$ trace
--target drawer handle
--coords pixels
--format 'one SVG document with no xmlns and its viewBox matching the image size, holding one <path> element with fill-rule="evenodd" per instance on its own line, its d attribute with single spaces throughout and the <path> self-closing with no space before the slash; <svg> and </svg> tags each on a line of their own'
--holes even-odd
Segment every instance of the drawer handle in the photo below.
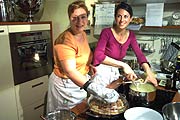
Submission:
<svg viewBox="0 0 180 120">
<path fill-rule="evenodd" d="M 34 85 L 32 85 L 32 88 L 36 87 L 44 83 L 42 82 L 39 83 Z"/>
<path fill-rule="evenodd" d="M 34 108 L 34 110 L 35 110 L 45 105 L 44 104 L 43 102 L 42 104 Z"/>
<path fill-rule="evenodd" d="M 0 33 L 4 32 L 4 30 L 0 30 Z"/>
</svg>

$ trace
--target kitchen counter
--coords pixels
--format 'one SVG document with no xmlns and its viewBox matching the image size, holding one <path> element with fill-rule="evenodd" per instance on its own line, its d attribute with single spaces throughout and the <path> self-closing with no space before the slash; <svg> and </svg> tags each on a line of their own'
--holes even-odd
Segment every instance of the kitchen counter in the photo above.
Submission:
<svg viewBox="0 0 180 120">
<path fill-rule="evenodd" d="M 177 91 L 172 101 L 173 102 L 180 102 L 180 93 L 178 92 Z"/>
<path fill-rule="evenodd" d="M 77 115 L 78 115 L 77 119 L 75 120 L 87 120 L 88 117 L 89 116 L 84 113 L 88 110 L 87 100 L 84 100 L 83 102 L 77 105 L 73 108 L 71 110 Z M 180 93 L 176 92 L 172 100 L 172 102 L 180 102 Z M 107 87 L 112 88 L 117 88 L 119 85 L 119 80 L 116 81 Z M 172 91 L 171 90 L 167 90 L 162 87 L 158 86 L 157 89 L 168 91 Z"/>
</svg>

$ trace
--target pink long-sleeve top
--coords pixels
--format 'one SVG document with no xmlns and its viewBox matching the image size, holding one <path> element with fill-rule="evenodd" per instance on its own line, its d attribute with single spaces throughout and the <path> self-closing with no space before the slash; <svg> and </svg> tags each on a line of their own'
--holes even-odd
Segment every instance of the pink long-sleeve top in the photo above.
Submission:
<svg viewBox="0 0 180 120">
<path fill-rule="evenodd" d="M 131 47 L 135 54 L 137 58 L 138 63 L 141 65 L 143 63 L 148 63 L 148 62 L 145 56 L 139 47 L 138 43 L 137 42 L 136 37 L 133 31 L 130 31 L 130 33 L 127 40 L 124 44 L 120 44 L 115 38 L 111 30 L 111 28 L 104 28 L 101 33 L 96 47 L 94 53 L 93 61 L 93 65 L 96 66 L 102 63 L 106 56 L 108 56 L 114 59 L 119 60 L 121 61 L 126 55 L 126 53 L 129 47 Z"/>
</svg>

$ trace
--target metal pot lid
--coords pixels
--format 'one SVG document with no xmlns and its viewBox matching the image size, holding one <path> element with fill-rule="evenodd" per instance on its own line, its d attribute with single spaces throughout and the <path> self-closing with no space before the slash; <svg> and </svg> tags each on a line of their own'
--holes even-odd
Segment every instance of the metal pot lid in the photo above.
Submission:
<svg viewBox="0 0 180 120">
<path fill-rule="evenodd" d="M 130 85 L 130 89 L 131 89 L 138 92 L 149 92 L 147 93 L 152 92 L 156 91 L 156 88 L 154 87 L 155 86 L 150 83 L 144 83 L 142 84 L 136 84 L 138 85 L 132 84 Z"/>
</svg>

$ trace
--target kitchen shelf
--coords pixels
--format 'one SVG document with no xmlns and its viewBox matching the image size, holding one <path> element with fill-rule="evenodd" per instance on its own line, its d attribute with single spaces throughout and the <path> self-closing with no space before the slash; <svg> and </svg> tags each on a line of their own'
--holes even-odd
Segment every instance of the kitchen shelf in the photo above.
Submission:
<svg viewBox="0 0 180 120">
<path fill-rule="evenodd" d="M 134 31 L 136 34 L 145 35 L 169 35 L 180 36 L 180 25 L 176 26 L 171 24 L 171 14 L 175 11 L 179 10 L 180 2 L 179 0 L 143 0 L 145 1 L 139 0 L 127 0 L 128 2 L 132 7 L 134 12 L 134 16 L 144 17 L 146 12 L 146 4 L 149 3 L 164 3 L 164 9 L 163 20 L 167 20 L 169 22 L 168 26 L 140 26 L 142 27 L 138 30 L 134 30 Z"/>
<path fill-rule="evenodd" d="M 134 13 L 133 17 L 134 16 L 140 17 L 144 17 L 146 12 L 146 4 L 149 3 L 164 3 L 164 11 L 165 17 L 164 15 L 163 20 L 168 20 L 169 22 L 168 26 L 140 26 L 142 27 L 138 30 L 133 30 L 136 34 L 143 35 L 167 35 L 180 36 L 180 25 L 176 26 L 175 25 L 171 25 L 171 16 L 172 15 L 168 16 L 165 14 L 170 14 L 174 12 L 175 11 L 180 10 L 179 5 L 180 7 L 180 0 L 143 0 L 145 1 L 139 0 L 127 0 L 126 2 L 130 4 L 132 6 Z M 96 28 L 94 27 L 95 21 L 95 17 L 93 17 L 93 22 L 92 26 L 95 30 Z M 93 6 L 93 16 L 95 12 L 95 4 L 91 5 L 92 8 Z M 97 38 L 99 37 L 99 34 L 94 34 L 94 37 Z"/>
<path fill-rule="evenodd" d="M 146 3 L 162 3 L 169 4 L 176 3 L 180 3 L 180 1 L 178 0 L 127 0 L 127 4 L 128 3 L 132 5 L 146 5 Z"/>
<path fill-rule="evenodd" d="M 155 28 L 168 29 L 180 29 L 180 25 L 176 26 L 161 26 L 163 27 L 159 26 L 141 26 L 144 28 Z"/>
<path fill-rule="evenodd" d="M 167 35 L 175 35 L 179 36 L 180 34 L 180 26 L 164 26 L 160 27 L 156 26 L 142 26 L 139 31 L 133 31 L 137 34 L 148 34 L 146 35 L 151 34 Z"/>
</svg>

